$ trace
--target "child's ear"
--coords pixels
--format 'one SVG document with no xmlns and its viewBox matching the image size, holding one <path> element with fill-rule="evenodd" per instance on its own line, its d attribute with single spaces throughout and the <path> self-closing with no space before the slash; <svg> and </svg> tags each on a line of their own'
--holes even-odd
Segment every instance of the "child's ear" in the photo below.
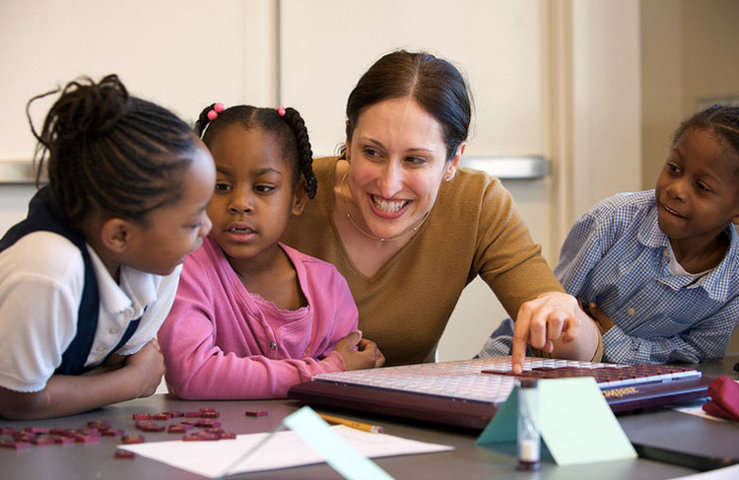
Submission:
<svg viewBox="0 0 739 480">
<path fill-rule="evenodd" d="M 125 251 L 131 241 L 132 229 L 129 222 L 120 218 L 114 218 L 109 219 L 104 222 L 101 228 L 101 239 L 104 246 L 114 252 L 121 253 Z"/>
<path fill-rule="evenodd" d="M 301 177 L 296 187 L 293 197 L 293 205 L 291 211 L 292 215 L 300 215 L 304 209 L 305 206 L 308 199 L 307 193 L 305 188 L 306 184 L 305 179 Z"/>
</svg>

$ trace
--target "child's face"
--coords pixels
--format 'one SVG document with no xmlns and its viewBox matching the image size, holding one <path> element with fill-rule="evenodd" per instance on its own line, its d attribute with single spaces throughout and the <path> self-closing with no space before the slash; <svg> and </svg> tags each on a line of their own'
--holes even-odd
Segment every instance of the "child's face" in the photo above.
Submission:
<svg viewBox="0 0 739 480">
<path fill-rule="evenodd" d="M 213 223 L 212 236 L 231 260 L 250 260 L 276 245 L 287 225 L 290 216 L 301 214 L 305 200 L 305 193 L 294 185 L 294 167 L 291 160 L 284 158 L 282 146 L 275 135 L 260 128 L 247 128 L 239 124 L 231 124 L 216 135 L 210 145 L 216 166 L 215 192 L 207 211 Z"/>
<path fill-rule="evenodd" d="M 722 144 L 709 129 L 688 128 L 674 145 L 665 165 L 657 180 L 656 193 L 659 227 L 673 240 L 691 239 L 708 242 L 716 238 L 729 223 L 739 221 L 739 191 L 736 173 L 739 157 L 731 148 Z"/>
<path fill-rule="evenodd" d="M 178 202 L 165 205 L 154 210 L 149 214 L 146 226 L 132 226 L 137 231 L 131 237 L 132 243 L 121 262 L 139 270 L 164 275 L 171 273 L 177 265 L 181 264 L 187 255 L 199 247 L 211 228 L 211 223 L 205 211 L 207 205 L 212 195 L 212 186 L 215 178 L 215 174 L 212 157 L 204 145 L 198 139 L 198 146 L 190 153 L 191 161 L 182 179 L 182 196 Z"/>
</svg>

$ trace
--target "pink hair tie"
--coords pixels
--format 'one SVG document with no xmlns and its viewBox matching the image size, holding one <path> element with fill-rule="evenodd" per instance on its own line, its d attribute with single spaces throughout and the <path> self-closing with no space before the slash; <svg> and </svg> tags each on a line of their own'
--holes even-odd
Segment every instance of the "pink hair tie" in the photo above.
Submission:
<svg viewBox="0 0 739 480">
<path fill-rule="evenodd" d="M 277 108 L 277 112 L 280 117 L 284 117 L 286 113 L 286 111 L 284 107 L 282 106 L 278 106 Z"/>
<path fill-rule="evenodd" d="M 211 121 L 215 120 L 218 116 L 219 113 L 224 112 L 225 108 L 223 103 L 218 102 L 214 104 L 213 108 L 207 113 L 207 118 Z"/>
</svg>

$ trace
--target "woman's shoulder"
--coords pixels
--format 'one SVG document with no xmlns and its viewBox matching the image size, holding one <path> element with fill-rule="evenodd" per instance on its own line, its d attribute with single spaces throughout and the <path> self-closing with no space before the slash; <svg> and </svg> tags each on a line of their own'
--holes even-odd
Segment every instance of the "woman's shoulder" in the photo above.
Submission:
<svg viewBox="0 0 739 480">
<path fill-rule="evenodd" d="M 453 217 L 464 223 L 468 223 L 472 218 L 483 222 L 482 217 L 494 217 L 491 221 L 496 219 L 501 220 L 501 216 L 508 217 L 515 208 L 511 195 L 499 179 L 479 170 L 464 167 L 460 167 L 452 180 L 448 182 L 443 181 L 438 194 L 437 204 L 441 210 L 455 213 Z"/>
<path fill-rule="evenodd" d="M 319 157 L 314 159 L 312 165 L 313 170 L 319 183 L 326 181 L 333 177 L 339 157 L 335 156 L 328 156 L 324 157 Z"/>
</svg>

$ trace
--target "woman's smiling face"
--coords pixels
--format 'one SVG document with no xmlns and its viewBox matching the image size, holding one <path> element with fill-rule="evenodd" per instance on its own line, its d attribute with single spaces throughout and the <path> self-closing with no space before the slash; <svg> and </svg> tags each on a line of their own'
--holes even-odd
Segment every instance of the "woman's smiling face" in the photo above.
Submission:
<svg viewBox="0 0 739 480">
<path fill-rule="evenodd" d="M 446 149 L 441 124 L 412 98 L 405 97 L 385 100 L 368 107 L 359 115 L 350 140 L 347 144 L 346 156 L 351 165 L 346 180 L 351 190 L 355 208 L 359 211 L 364 228 L 378 237 L 390 238 L 403 233 L 421 221 L 434 205 L 443 178 L 451 176 L 458 165 L 462 145 L 451 160 L 447 162 Z"/>
</svg>

